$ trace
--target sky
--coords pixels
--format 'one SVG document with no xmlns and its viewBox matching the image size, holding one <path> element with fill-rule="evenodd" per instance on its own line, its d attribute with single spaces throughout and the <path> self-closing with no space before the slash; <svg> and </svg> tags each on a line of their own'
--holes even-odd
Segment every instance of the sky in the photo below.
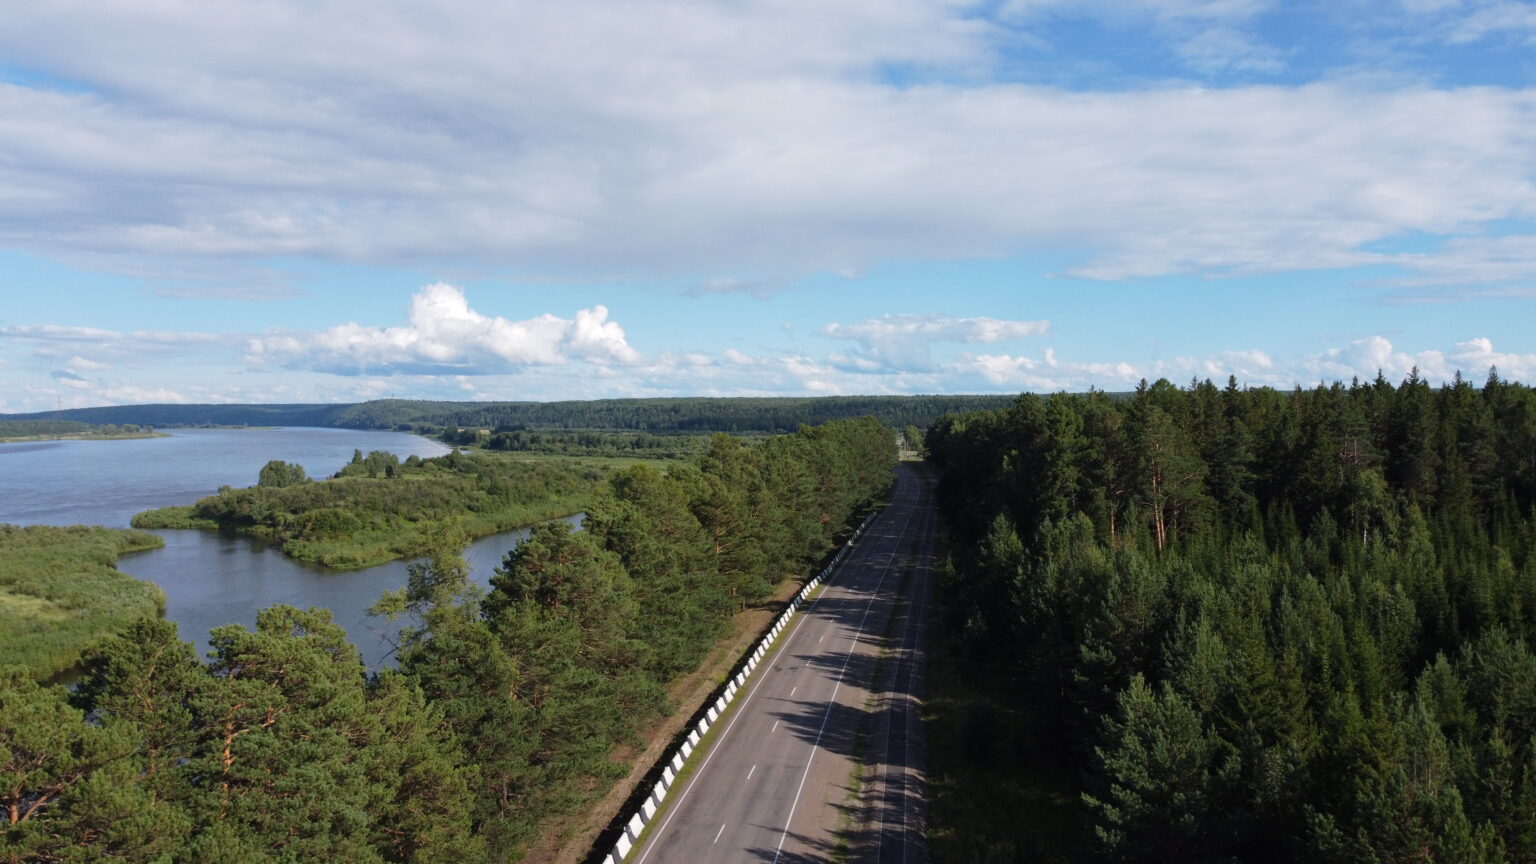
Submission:
<svg viewBox="0 0 1536 864">
<path fill-rule="evenodd" d="M 1409 374 L 1536 381 L 1536 2 L 1517 0 L 1070 0 L 589 0 L 482 2 L 9 0 L 0 32 L 0 413 L 144 402 L 347 402 L 373 398 L 536 400 L 687 395 L 809 395 L 1124 390 L 1160 377 L 1288 387 Z"/>
</svg>

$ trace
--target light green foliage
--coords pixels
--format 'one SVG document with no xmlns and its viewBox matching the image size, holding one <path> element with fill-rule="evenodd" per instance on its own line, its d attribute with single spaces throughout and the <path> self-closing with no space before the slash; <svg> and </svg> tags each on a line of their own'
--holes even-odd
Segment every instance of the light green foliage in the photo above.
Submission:
<svg viewBox="0 0 1536 864">
<path fill-rule="evenodd" d="M 400 862 L 481 861 L 485 847 L 471 831 L 473 772 L 440 709 L 428 703 L 413 681 L 391 672 L 368 682 L 353 648 L 327 612 L 278 606 L 260 612 L 254 632 L 234 625 L 215 631 L 210 666 L 199 664 L 168 622 L 145 619 L 94 653 L 77 692 L 8 683 L 0 697 L 0 736 L 12 767 L 0 766 L 0 778 L 23 817 L 11 820 L 0 861 L 293 862 L 322 860 Z"/>
<path fill-rule="evenodd" d="M 730 438 L 715 439 L 699 463 L 661 472 L 641 465 L 616 473 L 594 508 L 593 530 L 575 531 L 563 523 L 542 525 L 505 558 L 488 593 L 474 587 L 459 553 L 467 537 L 458 509 L 422 507 L 410 543 L 428 560 L 410 566 L 407 586 L 384 595 L 371 611 L 396 621 L 399 669 L 368 678 L 354 648 L 326 610 L 279 606 L 260 611 L 254 629 L 231 625 L 213 630 L 208 665 L 199 663 L 172 623 L 138 619 L 90 653 L 78 690 L 37 686 L 15 669 L 0 674 L 0 863 L 121 861 L 166 864 L 332 861 L 471 864 L 516 860 L 539 832 L 626 773 L 610 754 L 665 709 L 664 686 L 673 675 L 696 667 L 729 614 L 761 596 L 773 579 L 820 559 L 860 505 L 883 493 L 895 455 L 890 431 L 869 420 L 844 422 L 749 446 Z M 328 502 L 353 515 L 392 507 L 386 487 L 431 490 L 438 475 L 469 502 L 515 492 L 515 484 L 592 484 L 599 479 L 562 469 L 504 470 L 507 461 L 456 453 L 446 458 L 400 463 L 357 455 L 355 477 L 226 491 L 205 502 L 212 513 L 242 513 L 253 525 L 289 525 L 288 516 L 317 514 L 326 507 L 282 509 L 297 502 Z M 267 479 L 279 484 L 297 475 L 270 464 Z M 365 508 L 333 491 L 355 491 Z"/>
<path fill-rule="evenodd" d="M 859 505 L 885 490 L 895 456 L 893 436 L 876 422 L 851 421 L 751 445 L 719 435 L 696 463 L 663 471 L 643 463 L 617 472 L 589 508 L 584 532 L 559 524 L 542 525 L 505 558 L 483 600 L 470 590 L 451 537 L 442 537 L 430 564 L 413 568 L 409 586 L 382 599 L 376 612 L 412 615 L 420 622 L 401 633 L 401 668 L 439 708 L 480 778 L 474 821 L 494 860 L 516 855 L 547 819 L 575 808 L 623 773 L 608 757 L 645 722 L 663 710 L 662 687 L 671 677 L 697 667 L 733 612 L 763 596 L 770 584 L 825 554 L 830 540 Z"/>
<path fill-rule="evenodd" d="M 116 570 L 113 564 L 121 554 L 163 546 L 163 540 L 149 533 L 92 527 L 13 526 L 0 523 L 0 656 L 8 663 L 24 665 L 35 677 L 43 678 L 76 665 L 84 651 L 122 629 L 139 616 L 160 614 L 165 600 L 159 588 Z"/>
<path fill-rule="evenodd" d="M 124 724 L 96 724 L 87 721 L 84 713 L 69 704 L 63 688 L 36 685 L 19 667 L 0 668 L 0 862 L 42 861 L 90 862 L 114 858 L 138 861 L 169 861 L 188 825 L 175 811 L 159 807 L 138 781 L 140 764 L 135 757 L 134 729 Z"/>
<path fill-rule="evenodd" d="M 443 457 L 400 461 L 391 454 L 375 451 L 365 456 L 360 452 L 328 482 L 305 482 L 302 467 L 275 461 L 262 468 L 260 485 L 245 489 L 225 489 L 192 505 L 147 511 L 133 517 L 135 528 L 200 527 L 233 530 L 270 540 L 293 557 L 340 569 L 356 569 L 415 554 L 428 547 L 431 527 L 444 520 L 456 520 L 470 536 L 480 536 L 581 511 L 607 473 L 604 468 L 564 461 L 524 462 L 494 456 L 453 453 Z"/>
<path fill-rule="evenodd" d="M 282 488 L 310 481 L 302 466 L 295 463 L 288 463 L 281 460 L 271 460 L 260 470 L 257 485 L 264 488 Z"/>
</svg>

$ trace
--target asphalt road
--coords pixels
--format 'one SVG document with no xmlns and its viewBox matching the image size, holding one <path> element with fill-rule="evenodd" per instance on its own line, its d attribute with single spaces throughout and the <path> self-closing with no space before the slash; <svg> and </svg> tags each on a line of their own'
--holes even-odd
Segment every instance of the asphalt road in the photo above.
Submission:
<svg viewBox="0 0 1536 864">
<path fill-rule="evenodd" d="M 849 861 L 924 863 L 921 727 L 918 709 L 922 677 L 921 635 L 931 580 L 934 513 L 928 492 L 913 467 L 901 466 L 891 505 L 869 529 L 816 600 L 805 607 L 778 642 L 776 651 L 748 680 L 708 752 L 694 755 L 695 773 L 669 797 L 667 810 L 627 860 L 655 864 L 704 864 L 708 862 L 826 862 L 842 849 Z"/>
</svg>

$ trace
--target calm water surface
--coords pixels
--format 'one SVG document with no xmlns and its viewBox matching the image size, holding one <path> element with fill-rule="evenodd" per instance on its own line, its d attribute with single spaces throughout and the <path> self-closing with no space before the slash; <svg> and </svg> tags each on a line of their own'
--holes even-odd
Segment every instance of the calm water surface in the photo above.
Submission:
<svg viewBox="0 0 1536 864">
<path fill-rule="evenodd" d="M 272 429 L 174 429 L 168 437 L 118 440 L 0 443 L 0 522 L 19 524 L 92 524 L 126 528 L 134 513 L 157 507 L 191 503 L 225 485 L 241 487 L 255 485 L 261 466 L 274 459 L 302 464 L 311 477 L 325 477 L 349 462 L 354 449 L 391 451 L 403 459 L 409 455 L 434 456 L 448 453 L 447 447 L 429 439 L 404 433 L 314 428 L 276 428 Z"/>
<path fill-rule="evenodd" d="M 408 561 L 395 561 L 364 570 L 336 571 L 295 561 L 259 540 L 204 531 L 171 530 L 154 532 L 166 539 L 166 547 L 121 557 L 117 567 L 132 576 L 159 584 L 168 597 L 166 618 L 177 622 L 182 638 L 197 643 L 202 654 L 211 628 L 232 622 L 253 626 L 257 610 L 280 603 L 302 608 L 317 606 L 331 609 L 337 623 L 344 627 L 371 669 L 388 662 L 392 644 L 388 638 L 403 624 L 368 617 L 364 612 L 386 590 L 406 585 Z M 485 587 L 502 559 L 528 532 L 522 529 L 480 538 L 464 552 L 474 581 Z M 568 519 L 578 525 L 580 515 Z"/>
<path fill-rule="evenodd" d="M 127 528 L 133 514 L 154 507 L 191 503 L 223 486 L 254 486 L 260 468 L 271 458 L 302 464 L 311 477 L 325 477 L 349 461 L 354 449 L 391 451 L 401 457 L 443 455 L 449 449 L 429 439 L 403 433 L 310 428 L 174 430 L 169 437 L 108 441 L 31 442 L 0 444 L 0 522 L 19 524 L 93 524 Z M 398 627 L 363 614 L 383 591 L 406 584 L 408 562 L 398 561 L 365 570 L 342 572 L 296 562 L 260 541 L 199 531 L 157 531 L 167 546 L 120 558 L 119 570 L 159 585 L 167 594 L 167 618 L 177 623 L 182 637 L 205 649 L 209 629 L 228 623 L 253 624 L 257 610 L 275 604 L 329 607 L 372 667 L 387 661 L 390 645 L 385 636 Z M 528 532 L 513 531 L 480 539 L 465 552 L 475 581 L 484 586 L 503 557 Z"/>
</svg>

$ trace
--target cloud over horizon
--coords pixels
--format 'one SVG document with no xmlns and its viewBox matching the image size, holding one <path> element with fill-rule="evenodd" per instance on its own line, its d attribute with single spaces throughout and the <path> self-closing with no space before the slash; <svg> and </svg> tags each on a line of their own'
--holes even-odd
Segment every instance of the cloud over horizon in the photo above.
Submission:
<svg viewBox="0 0 1536 864">
<path fill-rule="evenodd" d="M 833 338 L 856 341 L 864 350 L 862 368 L 866 371 L 887 368 L 909 371 L 924 371 L 931 368 L 931 346 L 936 343 L 993 343 L 1049 334 L 1051 322 L 1003 320 L 987 317 L 958 318 L 938 315 L 891 314 L 852 324 L 830 323 L 822 327 L 822 334 Z"/>
<path fill-rule="evenodd" d="M 607 320 L 608 310 L 600 305 L 579 311 L 568 320 L 547 313 L 521 321 L 483 315 L 470 308 L 462 289 L 442 282 L 423 287 L 411 300 L 407 326 L 382 328 L 347 323 L 314 333 L 277 334 L 249 339 L 246 348 L 247 362 L 254 366 L 268 364 L 340 375 L 481 375 L 514 373 L 526 367 L 561 365 L 576 359 L 598 364 L 630 364 L 641 357 L 628 343 L 621 325 Z"/>
</svg>

